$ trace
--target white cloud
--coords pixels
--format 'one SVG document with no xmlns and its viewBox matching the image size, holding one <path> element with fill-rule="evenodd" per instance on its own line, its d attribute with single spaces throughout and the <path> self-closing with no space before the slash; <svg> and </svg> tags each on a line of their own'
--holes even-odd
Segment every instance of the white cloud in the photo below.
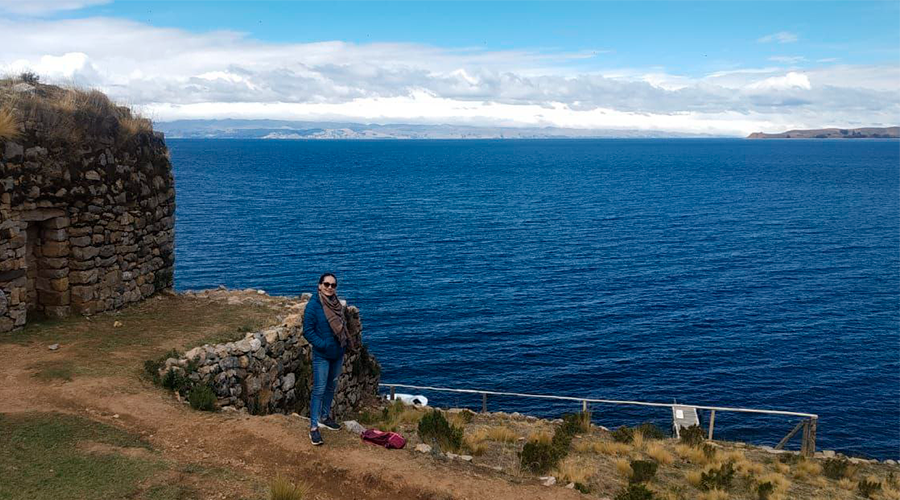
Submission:
<svg viewBox="0 0 900 500">
<path fill-rule="evenodd" d="M 773 56 L 768 58 L 768 60 L 775 62 L 789 64 L 795 64 L 806 60 L 806 58 L 802 56 Z"/>
<path fill-rule="evenodd" d="M 757 42 L 762 43 L 770 43 L 775 42 L 783 44 L 786 43 L 792 43 L 798 41 L 799 38 L 797 34 L 785 31 L 770 34 L 762 37 L 757 40 Z"/>
<path fill-rule="evenodd" d="M 790 72 L 785 75 L 772 77 L 753 83 L 747 86 L 748 89 L 757 90 L 786 90 L 799 89 L 808 90 L 812 89 L 809 79 L 805 74 L 793 72 Z"/>
<path fill-rule="evenodd" d="M 114 19 L 95 18 L 53 21 L 0 21 L 0 70 L 13 73 L 29 69 L 40 74 L 44 80 L 100 88 L 119 101 L 135 105 L 159 119 L 228 117 L 423 123 L 475 123 L 485 125 L 548 125 L 589 128 L 639 128 L 740 134 L 786 126 L 811 128 L 826 125 L 895 123 L 900 120 L 900 99 L 895 90 L 899 70 L 894 66 L 832 66 L 793 72 L 777 67 L 730 70 L 697 77 L 674 74 L 663 69 L 618 68 L 585 73 L 583 54 L 440 48 L 416 44 L 382 43 L 361 45 L 336 41 L 300 44 L 266 43 L 229 31 L 194 33 Z"/>
<path fill-rule="evenodd" d="M 49 14 L 60 11 L 77 10 L 89 6 L 109 3 L 113 0 L 0 0 L 0 12 L 6 12 L 29 16 L 39 16 Z"/>
</svg>

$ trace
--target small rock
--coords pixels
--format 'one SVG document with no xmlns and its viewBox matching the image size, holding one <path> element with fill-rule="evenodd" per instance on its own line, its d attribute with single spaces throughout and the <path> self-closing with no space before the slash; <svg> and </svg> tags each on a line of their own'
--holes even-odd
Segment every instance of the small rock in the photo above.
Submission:
<svg viewBox="0 0 900 500">
<path fill-rule="evenodd" d="M 448 459 L 455 459 L 459 457 L 459 455 L 453 453 L 448 452 L 447 451 L 446 456 Z"/>
<path fill-rule="evenodd" d="M 457 458 L 464 461 L 469 462 L 473 461 L 473 457 L 469 455 L 459 455 Z"/>
<path fill-rule="evenodd" d="M 575 483 L 573 482 L 571 482 L 566 485 L 566 488 L 570 489 L 574 489 L 575 487 Z"/>
<path fill-rule="evenodd" d="M 539 479 L 545 487 L 546 486 L 551 486 L 555 485 L 557 481 L 555 477 L 553 476 L 542 476 L 544 477 L 539 477 Z"/>
<path fill-rule="evenodd" d="M 351 433 L 359 435 L 366 431 L 367 429 L 356 421 L 354 420 L 343 421 L 343 428 Z"/>
<path fill-rule="evenodd" d="M 50 346 L 49 344 L 48 349 L 54 351 L 58 349 L 59 348 L 59 344 L 57 343 L 51 345 Z"/>
<path fill-rule="evenodd" d="M 836 454 L 835 451 L 831 450 L 823 450 L 822 453 L 823 457 L 827 458 L 831 458 L 835 457 Z"/>
<path fill-rule="evenodd" d="M 432 451 L 432 447 L 429 445 L 423 443 L 419 443 L 415 448 L 415 451 L 423 453 L 429 453 Z"/>
<path fill-rule="evenodd" d="M 259 295 L 266 295 L 266 293 L 265 291 L 260 289 L 259 291 L 258 289 L 256 293 Z"/>
<path fill-rule="evenodd" d="M 896 465 L 899 463 L 895 460 L 891 459 L 888 459 L 884 461 L 885 464 L 892 465 Z"/>
<path fill-rule="evenodd" d="M 116 414 L 112 415 L 113 420 L 114 419 L 118 419 L 119 418 L 119 414 Z"/>
<path fill-rule="evenodd" d="M 115 321 L 113 325 L 114 328 L 122 327 L 123 326 L 122 322 L 118 321 Z"/>
</svg>

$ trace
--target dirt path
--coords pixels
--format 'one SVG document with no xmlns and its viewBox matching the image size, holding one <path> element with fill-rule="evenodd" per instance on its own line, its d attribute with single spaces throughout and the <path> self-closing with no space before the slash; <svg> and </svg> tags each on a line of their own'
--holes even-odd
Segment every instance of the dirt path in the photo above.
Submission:
<svg viewBox="0 0 900 500">
<path fill-rule="evenodd" d="M 141 379 L 138 374 L 148 350 L 169 348 L 172 339 L 166 338 L 134 350 L 124 349 L 108 352 L 115 358 L 115 367 L 94 374 L 84 363 L 104 363 L 103 353 L 87 357 L 76 341 L 55 351 L 48 350 L 46 343 L 38 339 L 19 344 L 2 342 L 2 368 L 0 372 L 0 413 L 59 412 L 75 414 L 124 429 L 142 436 L 168 460 L 224 469 L 265 482 L 279 475 L 302 480 L 311 485 L 312 499 L 482 499 L 503 500 L 584 498 L 578 492 L 559 487 L 544 487 L 532 479 L 506 477 L 490 469 L 460 462 L 449 462 L 406 450 L 386 450 L 368 445 L 345 431 L 325 433 L 326 446 L 313 448 L 306 435 L 306 421 L 283 415 L 259 417 L 233 413 L 206 413 L 193 410 L 162 390 Z M 76 374 L 69 380 L 44 380 L 34 376 L 41 366 L 62 365 L 73 366 Z M 221 490 L 214 484 L 194 485 L 201 498 L 243 498 L 242 493 Z M 192 481 L 184 477 L 171 480 Z"/>
</svg>

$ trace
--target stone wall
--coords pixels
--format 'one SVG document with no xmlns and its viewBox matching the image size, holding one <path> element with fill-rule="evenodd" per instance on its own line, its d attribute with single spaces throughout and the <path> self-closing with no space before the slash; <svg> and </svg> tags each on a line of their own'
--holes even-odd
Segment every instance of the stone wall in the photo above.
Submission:
<svg viewBox="0 0 900 500">
<path fill-rule="evenodd" d="M 59 124 L 61 111 L 49 109 L 17 110 L 20 133 L 14 139 L 0 140 L 0 333 L 24 326 L 31 316 L 63 317 L 71 313 L 89 314 L 112 309 L 144 298 L 173 285 L 175 192 L 171 166 L 163 137 L 147 127 L 129 131 L 122 130 L 130 114 L 123 108 L 110 108 L 117 112 L 108 116 L 72 113 L 91 126 L 80 130 L 77 120 Z M 59 91 L 57 87 L 43 86 L 32 88 L 27 85 L 17 91 L 30 94 L 47 89 Z M 39 97 L 25 96 L 19 102 L 39 101 Z"/>
<path fill-rule="evenodd" d="M 191 349 L 179 358 L 168 358 L 159 373 L 163 378 L 170 369 L 186 376 L 194 382 L 209 385 L 216 393 L 219 407 L 247 408 L 250 413 L 257 414 L 296 412 L 308 416 L 309 397 L 312 385 L 311 362 L 311 348 L 303 336 L 302 318 L 310 296 L 305 293 L 296 304 L 289 306 L 290 313 L 281 325 L 246 334 L 242 340 L 216 345 L 205 345 Z M 334 405 L 335 415 L 341 415 L 356 408 L 367 395 L 376 396 L 380 377 L 380 366 L 364 347 L 359 351 L 345 354 L 342 372 L 338 380 Z M 357 307 L 350 306 L 345 308 L 348 331 L 362 343 L 362 325 Z"/>
</svg>

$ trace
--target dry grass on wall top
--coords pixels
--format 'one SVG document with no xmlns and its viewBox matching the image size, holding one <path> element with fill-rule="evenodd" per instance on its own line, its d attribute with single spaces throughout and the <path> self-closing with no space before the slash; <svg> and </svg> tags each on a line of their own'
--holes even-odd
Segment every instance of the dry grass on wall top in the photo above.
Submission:
<svg viewBox="0 0 900 500">
<path fill-rule="evenodd" d="M 14 139 L 18 137 L 20 132 L 18 126 L 15 116 L 9 108 L 4 107 L 0 109 L 0 139 Z"/>
<path fill-rule="evenodd" d="M 149 120 L 138 115 L 127 107 L 115 104 L 101 91 L 94 89 L 66 88 L 38 83 L 37 77 L 21 75 L 19 77 L 0 79 L 0 138 L 14 138 L 9 134 L 18 132 L 16 117 L 22 122 L 34 121 L 43 123 L 50 139 L 69 144 L 78 144 L 89 138 L 110 137 L 121 143 L 141 134 L 152 134 L 152 124 Z M 15 89 L 21 83 L 29 84 L 30 90 Z"/>
</svg>

